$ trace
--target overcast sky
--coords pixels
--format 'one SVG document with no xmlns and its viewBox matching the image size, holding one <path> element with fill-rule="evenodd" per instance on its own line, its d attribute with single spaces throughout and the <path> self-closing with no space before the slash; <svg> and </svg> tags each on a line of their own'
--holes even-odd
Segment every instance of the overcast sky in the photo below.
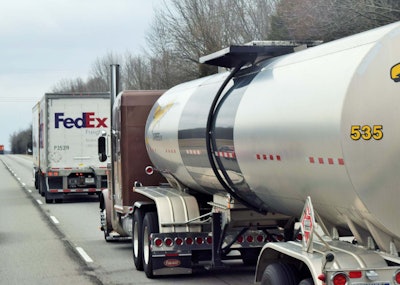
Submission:
<svg viewBox="0 0 400 285">
<path fill-rule="evenodd" d="M 0 12 L 0 144 L 4 144 L 6 149 L 10 150 L 9 139 L 11 134 L 29 127 L 32 120 L 32 107 L 41 98 L 45 92 L 49 92 L 61 79 L 73 79 L 80 77 L 86 80 L 92 65 L 97 58 L 101 58 L 110 52 L 123 55 L 127 51 L 133 54 L 141 54 L 146 45 L 145 35 L 149 30 L 153 15 L 154 8 L 161 4 L 163 0 L 0 0 L 1 5 Z"/>
</svg>

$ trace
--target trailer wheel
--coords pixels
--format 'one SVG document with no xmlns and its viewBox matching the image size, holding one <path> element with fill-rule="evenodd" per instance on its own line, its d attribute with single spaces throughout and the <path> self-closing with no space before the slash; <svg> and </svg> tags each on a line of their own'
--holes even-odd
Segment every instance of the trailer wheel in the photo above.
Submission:
<svg viewBox="0 0 400 285">
<path fill-rule="evenodd" d="M 157 213 L 155 212 L 147 212 L 144 217 L 142 230 L 143 238 L 143 268 L 145 273 L 148 278 L 153 278 L 154 276 L 153 271 L 153 267 L 150 249 L 150 234 L 153 233 L 157 233 L 159 232 L 158 221 Z"/>
<path fill-rule="evenodd" d="M 35 171 L 34 178 L 34 183 L 35 189 L 39 190 L 39 181 L 38 183 L 39 176 L 37 171 Z"/>
<path fill-rule="evenodd" d="M 243 249 L 245 250 L 241 250 L 241 255 L 244 266 L 245 265 L 253 266 L 257 264 L 258 258 L 260 251 L 260 249 Z"/>
<path fill-rule="evenodd" d="M 133 218 L 132 221 L 132 239 L 133 257 L 134 263 L 137 270 L 142 271 L 143 271 L 143 236 L 142 232 L 143 222 L 145 212 L 142 210 L 138 208 L 136 208 L 134 212 Z"/>
<path fill-rule="evenodd" d="M 45 196 L 46 188 L 45 179 L 43 175 L 39 174 L 38 177 L 39 175 L 39 189 L 38 189 L 41 196 L 43 197 Z"/>
<path fill-rule="evenodd" d="M 49 195 L 48 194 L 47 190 L 44 194 L 45 199 L 45 203 L 48 204 L 53 203 L 53 200 L 55 200 L 50 198 L 47 196 L 51 196 Z"/>
<path fill-rule="evenodd" d="M 269 265 L 268 265 L 264 271 L 261 282 L 262 285 L 278 285 L 282 284 L 289 285 L 298 285 L 298 278 L 295 269 L 291 265 L 284 263 L 274 263 Z"/>
</svg>

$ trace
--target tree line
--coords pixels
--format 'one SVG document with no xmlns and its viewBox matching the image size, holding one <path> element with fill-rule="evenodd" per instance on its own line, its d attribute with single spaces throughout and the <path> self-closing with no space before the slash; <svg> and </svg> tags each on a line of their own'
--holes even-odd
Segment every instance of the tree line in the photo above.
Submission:
<svg viewBox="0 0 400 285">
<path fill-rule="evenodd" d="M 32 152 L 32 125 L 26 129 L 18 131 L 19 132 L 14 132 L 10 137 L 11 153 L 18 154 L 31 154 Z"/>
<path fill-rule="evenodd" d="M 155 16 L 146 37 L 147 51 L 140 54 L 127 52 L 123 55 L 109 53 L 96 59 L 92 66 L 87 81 L 80 78 L 72 79 L 64 79 L 54 85 L 52 92 L 89 92 L 109 90 L 109 66 L 113 63 L 119 63 L 121 67 L 120 74 L 123 89 L 167 89 L 179 83 L 208 75 L 216 72 L 217 68 L 198 63 L 200 57 L 214 52 L 233 44 L 241 44 L 256 40 L 321 40 L 326 42 L 400 20 L 400 1 L 394 0 L 233 0 L 164 0 L 162 5 L 155 10 Z"/>
<path fill-rule="evenodd" d="M 164 0 L 161 6 L 156 8 L 151 27 L 146 37 L 147 49 L 141 53 L 128 52 L 122 55 L 111 52 L 96 59 L 91 66 L 87 80 L 80 78 L 61 80 L 52 87 L 52 92 L 100 92 L 109 91 L 110 64 L 116 63 L 120 64 L 120 77 L 123 89 L 167 89 L 179 83 L 216 73 L 216 67 L 201 64 L 198 58 L 234 44 L 241 44 L 256 40 L 320 40 L 327 42 L 400 20 L 400 1 L 396 0 L 208 0 Z M 18 138 L 24 134 L 16 133 L 11 136 L 12 149 Z M 15 150 L 22 151 L 16 145 Z M 27 134 L 25 130 L 20 132 Z"/>
</svg>

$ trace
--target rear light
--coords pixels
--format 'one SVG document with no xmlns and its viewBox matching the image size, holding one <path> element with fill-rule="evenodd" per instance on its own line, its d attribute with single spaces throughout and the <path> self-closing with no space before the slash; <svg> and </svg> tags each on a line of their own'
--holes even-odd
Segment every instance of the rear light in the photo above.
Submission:
<svg viewBox="0 0 400 285">
<path fill-rule="evenodd" d="M 296 235 L 296 240 L 298 241 L 302 241 L 303 237 L 301 233 L 300 233 Z"/>
<path fill-rule="evenodd" d="M 362 276 L 362 272 L 360 271 L 350 271 L 349 274 L 349 278 L 361 278 Z"/>
<path fill-rule="evenodd" d="M 178 237 L 176 238 L 175 239 L 175 244 L 179 246 L 181 246 L 183 243 L 183 239 Z"/>
<path fill-rule="evenodd" d="M 203 238 L 201 237 L 196 237 L 195 239 L 196 243 L 200 245 L 201 244 L 203 243 Z"/>
<path fill-rule="evenodd" d="M 319 276 L 318 274 L 318 279 L 324 283 L 325 283 L 326 279 L 326 278 L 325 274 L 320 274 Z"/>
<path fill-rule="evenodd" d="M 243 236 L 241 234 L 237 239 L 238 244 L 239 243 L 242 243 L 244 240 Z"/>
<path fill-rule="evenodd" d="M 145 169 L 145 173 L 148 175 L 152 175 L 154 172 L 154 170 L 152 166 L 147 166 Z"/>
<path fill-rule="evenodd" d="M 259 242 L 263 242 L 264 241 L 264 237 L 262 235 L 258 235 L 257 237 L 257 241 Z"/>
<path fill-rule="evenodd" d="M 284 236 L 280 234 L 276 236 L 276 240 L 279 241 L 283 241 L 284 240 Z"/>
<path fill-rule="evenodd" d="M 171 247 L 173 244 L 173 240 L 170 238 L 166 238 L 165 237 L 164 242 L 167 247 Z"/>
<path fill-rule="evenodd" d="M 154 240 L 154 244 L 158 247 L 161 247 L 163 245 L 163 241 L 159 238 L 157 238 Z"/>
<path fill-rule="evenodd" d="M 187 245 L 192 245 L 193 243 L 193 238 L 189 237 L 188 236 L 185 240 Z"/>
<path fill-rule="evenodd" d="M 400 271 L 397 271 L 394 277 L 394 282 L 395 280 L 396 284 L 400 284 Z"/>
<path fill-rule="evenodd" d="M 249 235 L 249 237 L 248 235 L 246 239 L 247 241 L 247 242 L 251 243 L 251 242 L 255 241 L 254 240 L 253 236 Z"/>
<path fill-rule="evenodd" d="M 346 285 L 348 281 L 347 276 L 343 273 L 338 273 L 333 276 L 332 281 L 333 285 Z"/>
<path fill-rule="evenodd" d="M 207 236 L 206 239 L 207 244 L 212 244 L 212 237 L 211 236 Z"/>
</svg>

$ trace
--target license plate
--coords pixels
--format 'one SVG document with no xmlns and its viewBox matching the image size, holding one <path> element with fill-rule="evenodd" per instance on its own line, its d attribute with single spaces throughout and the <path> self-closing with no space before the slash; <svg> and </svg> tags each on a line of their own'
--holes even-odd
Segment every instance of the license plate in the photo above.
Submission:
<svg viewBox="0 0 400 285">
<path fill-rule="evenodd" d="M 94 184 L 95 180 L 94 182 L 94 178 L 85 178 L 85 183 L 88 184 Z"/>
</svg>

